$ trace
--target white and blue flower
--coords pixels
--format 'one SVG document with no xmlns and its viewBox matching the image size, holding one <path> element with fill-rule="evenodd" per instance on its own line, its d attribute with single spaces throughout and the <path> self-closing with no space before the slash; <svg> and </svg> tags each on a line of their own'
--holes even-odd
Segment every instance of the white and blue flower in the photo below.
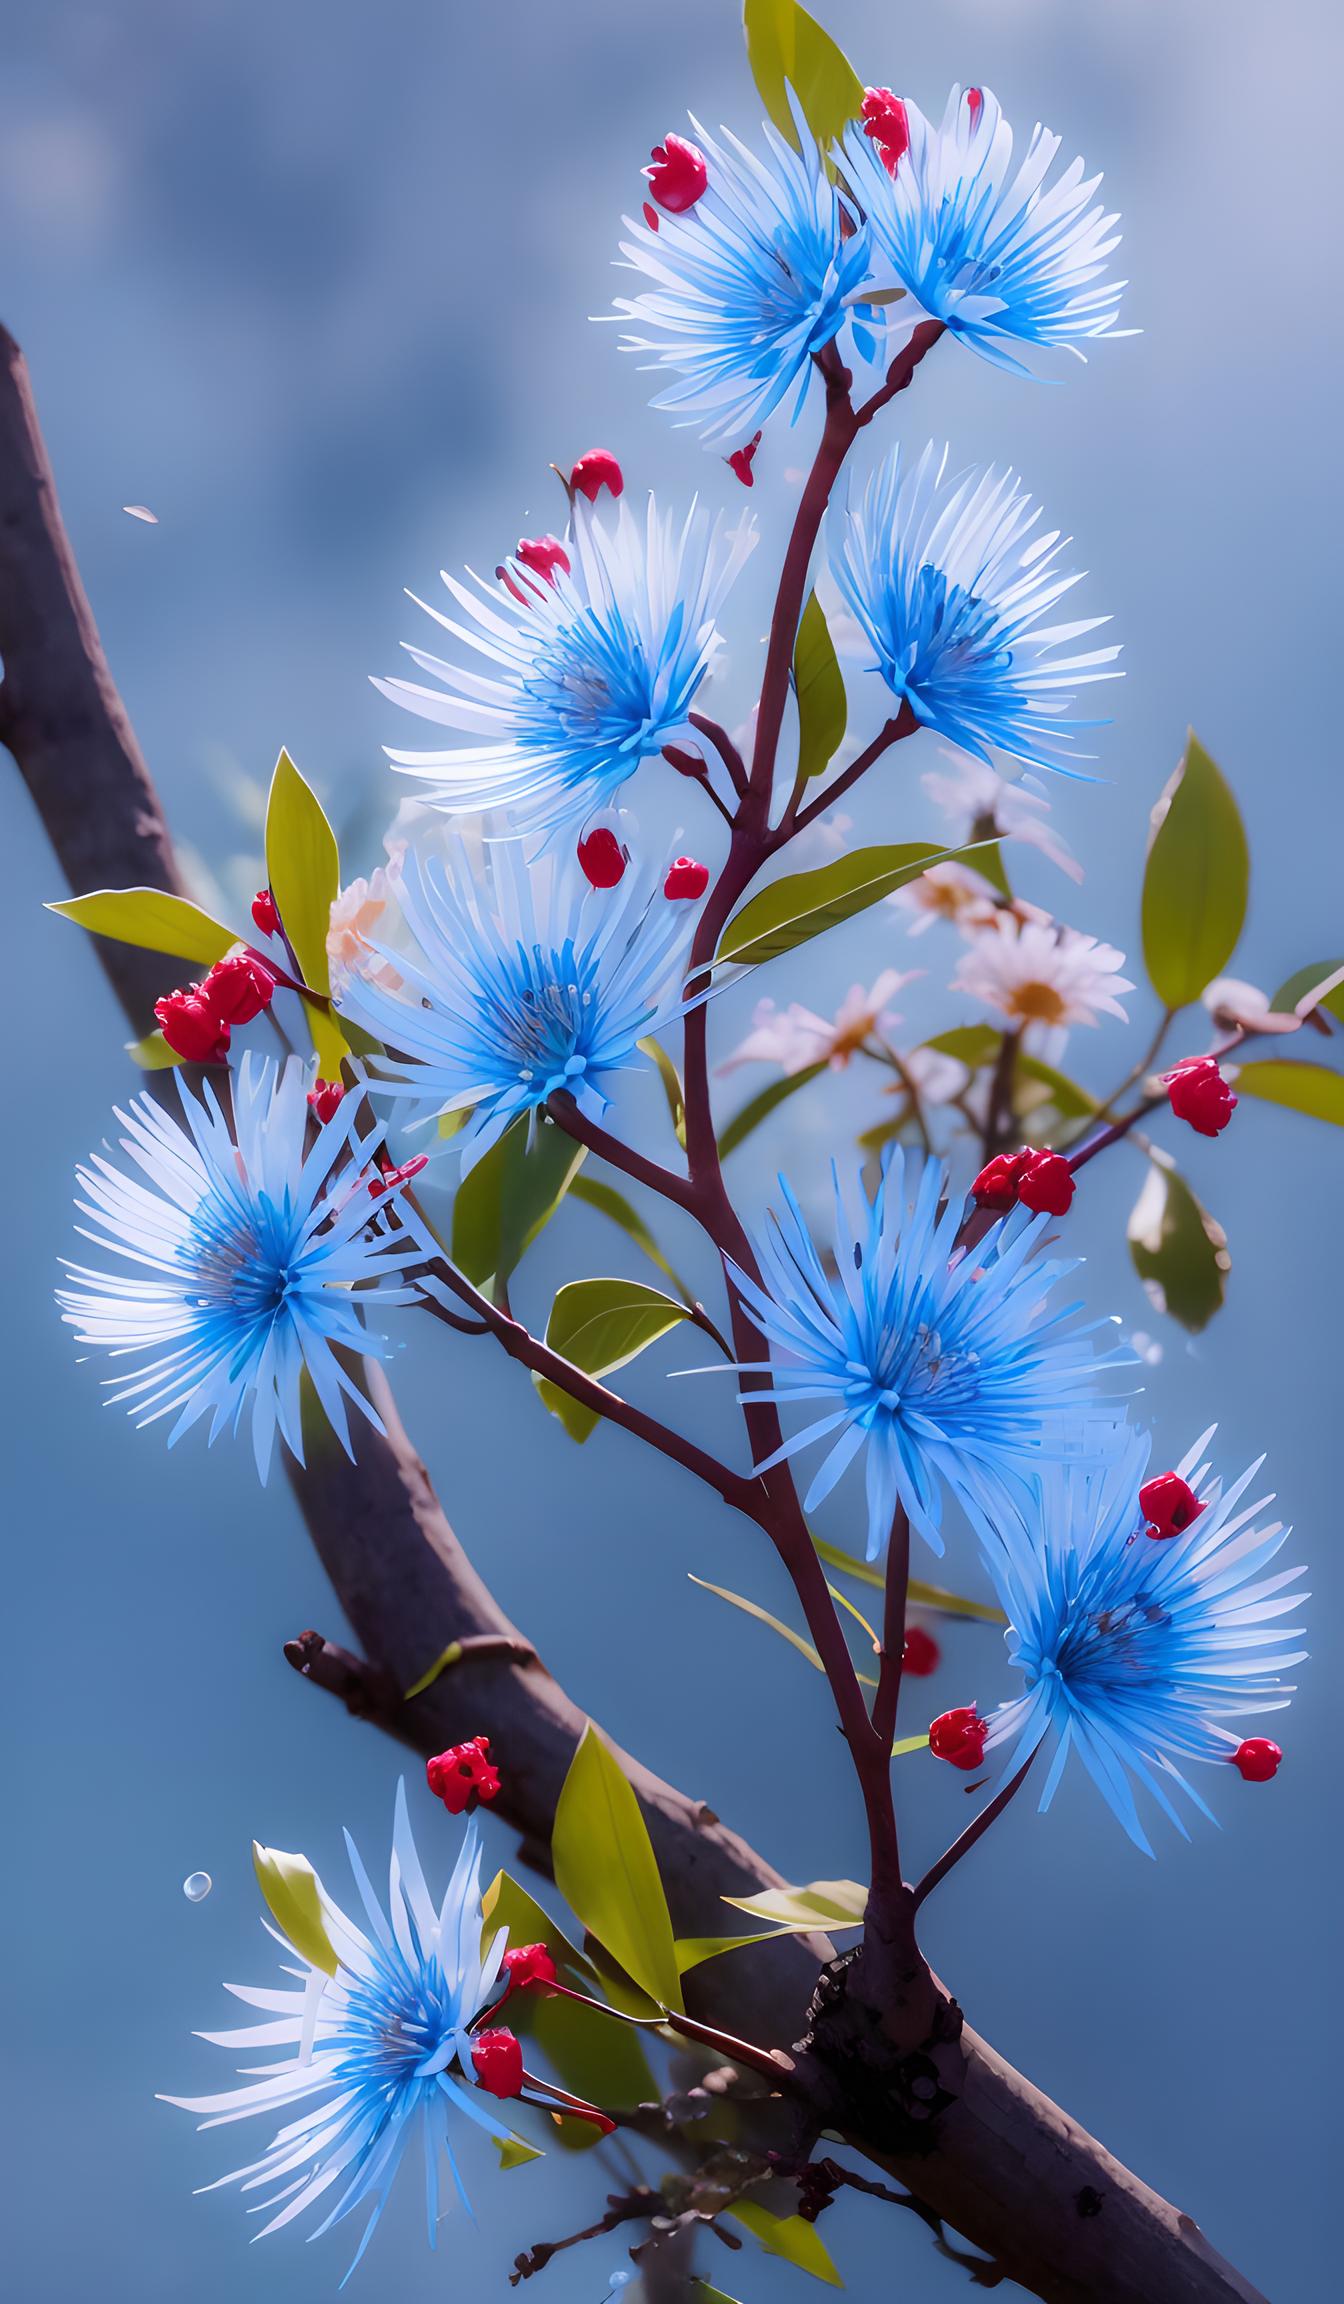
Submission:
<svg viewBox="0 0 1344 2304">
<path fill-rule="evenodd" d="M 1012 132 L 990 90 L 953 88 L 940 126 L 935 126 L 911 100 L 891 100 L 884 134 L 897 138 L 886 147 L 855 123 L 839 147 L 842 169 L 879 252 L 911 299 L 902 316 L 935 318 L 978 353 L 1001 367 L 1027 372 L 1021 353 L 1026 348 L 1066 348 L 1082 358 L 1081 341 L 1115 333 L 1123 282 L 1106 279 L 1107 263 L 1119 243 L 1116 220 L 1094 197 L 1101 177 L 1086 178 L 1081 158 L 1048 183 L 1062 140 L 1038 124 L 1015 170 Z"/>
<path fill-rule="evenodd" d="M 372 2209 L 350 2272 L 367 2248 L 409 2144 L 423 2151 L 429 2245 L 436 2245 L 442 2153 L 464 2206 L 470 2212 L 452 2143 L 458 2116 L 505 2142 L 511 2134 L 486 2108 L 474 2077 L 469 2026 L 496 1999 L 508 1932 L 500 1929 L 482 1953 L 481 1848 L 477 1825 L 469 1822 L 445 1896 L 437 1907 L 428 1890 L 399 1785 L 385 1914 L 349 1834 L 347 1851 L 365 1914 L 361 1928 L 320 1889 L 321 1919 L 338 1966 L 331 1975 L 270 1928 L 297 1966 L 285 1967 L 299 1982 L 259 1988 L 227 1985 L 234 1997 L 266 2014 L 261 2024 L 199 2035 L 214 2045 L 245 2053 L 274 2047 L 289 2050 L 277 2064 L 242 2067 L 244 2084 L 216 2094 L 163 2099 L 202 2118 L 203 2128 L 274 2116 L 280 2123 L 263 2156 L 203 2189 L 233 2184 L 262 2197 L 252 2212 L 268 2217 L 256 2237 L 267 2237 L 323 2201 L 326 2212 L 309 2237 L 316 2238 L 359 2207 Z"/>
<path fill-rule="evenodd" d="M 622 501 L 615 515 L 597 515 L 581 497 L 574 501 L 568 569 L 558 563 L 545 575 L 512 558 L 500 572 L 503 583 L 442 577 L 465 622 L 417 602 L 485 665 L 481 670 L 407 646 L 412 661 L 440 685 L 432 688 L 399 679 L 375 680 L 380 691 L 408 712 L 477 740 L 430 752 L 387 748 L 394 765 L 426 783 L 431 804 L 453 815 L 503 810 L 514 833 L 553 831 L 602 810 L 642 764 L 689 731 L 688 715 L 721 647 L 717 612 L 756 538 L 749 521 L 727 531 L 694 504 L 682 523 L 659 512 L 651 495 L 643 521 Z"/>
<path fill-rule="evenodd" d="M 1092 1352 L 1089 1327 L 1072 1324 L 1076 1304 L 1052 1311 L 1045 1300 L 1077 1261 L 1044 1260 L 1037 1252 L 1048 1219 L 1018 1211 L 999 1229 L 993 1249 L 969 1255 L 955 1247 L 963 1203 L 947 1197 L 947 1169 L 931 1159 L 920 1168 L 895 1149 L 887 1154 L 875 1198 L 852 1217 L 835 1172 L 834 1274 L 828 1270 L 793 1194 L 781 1177 L 784 1206 L 755 1244 L 762 1281 L 733 1269 L 746 1311 L 772 1352 L 769 1361 L 738 1364 L 738 1374 L 770 1381 L 739 1398 L 769 1397 L 780 1407 L 817 1402 L 820 1412 L 792 1434 L 763 1468 L 822 1442 L 830 1443 L 803 1502 L 809 1512 L 822 1503 L 857 1457 L 865 1458 L 868 1558 L 884 1551 L 898 1504 L 935 1550 L 942 1552 L 942 1493 L 955 1496 L 980 1532 L 993 1522 L 1003 1483 L 1034 1463 L 1104 1444 L 1112 1425 L 1094 1397 L 1097 1370 L 1128 1355 Z"/>
<path fill-rule="evenodd" d="M 84 1236 L 132 1268 L 110 1272 L 65 1262 L 75 1286 L 57 1292 L 63 1317 L 83 1343 L 135 1364 L 135 1372 L 108 1378 L 113 1402 L 124 1402 L 140 1425 L 175 1415 L 168 1444 L 208 1414 L 211 1441 L 250 1414 L 257 1469 L 265 1480 L 277 1431 L 302 1462 L 300 1395 L 304 1372 L 343 1447 L 350 1453 L 347 1400 L 381 1430 L 377 1415 L 342 1363 L 340 1351 L 387 1357 L 389 1341 L 366 1325 L 365 1307 L 407 1304 L 419 1293 L 403 1276 L 427 1246 L 394 1186 L 373 1204 L 366 1179 L 382 1130 L 355 1135 L 361 1099 L 350 1094 L 309 1143 L 311 1068 L 292 1058 L 282 1070 L 249 1052 L 232 1080 L 232 1127 L 207 1080 L 199 1100 L 179 1081 L 185 1126 L 146 1095 L 118 1113 L 124 1150 L 142 1174 L 130 1175 L 99 1153 L 77 1171 Z"/>
<path fill-rule="evenodd" d="M 1046 1465 L 1000 1511 L 984 1551 L 1009 1623 L 1009 1657 L 1026 1679 L 1026 1693 L 991 1714 L 987 1749 L 997 1751 L 1008 1773 L 1045 1744 L 1054 1749 L 1039 1805 L 1048 1808 L 1071 1752 L 1075 1752 L 1133 1842 L 1150 1855 L 1133 1787 L 1144 1789 L 1184 1835 L 1186 1829 L 1173 1795 L 1184 1793 L 1205 1816 L 1212 1812 L 1183 1772 L 1188 1763 L 1228 1763 L 1239 1744 L 1222 1722 L 1285 1707 L 1293 1690 L 1280 1676 L 1305 1658 L 1298 1629 L 1279 1630 L 1278 1620 L 1299 1608 L 1301 1567 L 1268 1573 L 1289 1532 L 1281 1523 L 1259 1520 L 1272 1498 L 1242 1504 L 1263 1458 L 1225 1489 L 1202 1460 L 1213 1433 L 1206 1431 L 1177 1469 L 1203 1506 L 1182 1532 L 1161 1538 L 1148 1534 L 1139 1498 L 1149 1442 L 1136 1434 L 1108 1466 Z"/>
<path fill-rule="evenodd" d="M 372 943 L 373 953 L 394 963 L 400 984 L 393 992 L 371 971 L 348 979 L 338 997 L 339 1010 L 377 1038 L 391 1054 L 372 1061 L 370 1086 L 419 1106 L 418 1118 L 465 1112 L 471 1117 L 451 1142 L 469 1168 L 516 1119 L 543 1111 L 552 1094 L 567 1094 L 593 1119 L 605 1113 L 613 1075 L 648 1063 L 638 1044 L 684 1012 L 683 978 L 695 907 L 663 897 L 655 875 L 630 863 L 615 888 L 590 888 L 575 859 L 550 851 L 530 862 L 516 841 L 477 841 L 449 831 L 437 849 L 424 843 L 408 851 L 394 887 L 402 931 L 394 944 Z"/>
<path fill-rule="evenodd" d="M 836 188 L 818 147 L 795 105 L 799 150 L 768 125 L 764 159 L 725 130 L 720 143 L 691 121 L 708 169 L 707 190 L 685 213 L 659 216 L 655 226 L 625 218 L 630 237 L 620 244 L 624 260 L 650 283 L 637 297 L 617 300 L 616 310 L 633 324 L 621 344 L 675 379 L 653 401 L 714 442 L 742 446 L 792 393 L 795 421 L 807 396 L 815 355 L 845 332 L 847 354 L 871 359 L 880 329 L 879 314 L 864 307 L 869 270 L 869 232 Z"/>
<path fill-rule="evenodd" d="M 858 499 L 838 508 L 830 529 L 830 565 L 842 595 L 872 646 L 883 681 L 920 721 L 982 761 L 996 748 L 1030 766 L 1070 772 L 1075 728 L 1089 725 L 1064 718 L 1080 685 L 1112 677 L 1118 646 L 1075 652 L 1071 645 L 1106 619 L 1051 622 L 1052 611 L 1080 578 L 1059 568 L 1060 532 L 1036 532 L 1040 514 L 1011 472 L 969 470 L 947 478 L 947 452 L 929 444 L 913 468 L 903 472 L 898 449 L 879 467 Z"/>
</svg>

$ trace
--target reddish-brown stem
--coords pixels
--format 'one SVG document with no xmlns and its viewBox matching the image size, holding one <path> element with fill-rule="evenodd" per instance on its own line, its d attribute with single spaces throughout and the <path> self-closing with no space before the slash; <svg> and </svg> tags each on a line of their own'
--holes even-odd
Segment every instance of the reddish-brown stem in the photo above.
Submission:
<svg viewBox="0 0 1344 2304">
<path fill-rule="evenodd" d="M 755 733 L 750 782 L 759 820 L 767 812 L 789 684 L 795 640 L 802 610 L 813 549 L 836 480 L 859 426 L 848 390 L 847 372 L 838 368 L 826 373 L 826 416 L 822 439 L 798 508 L 784 560 L 771 623 Z"/>
<path fill-rule="evenodd" d="M 740 753 L 725 729 L 709 716 L 693 711 L 688 716 L 690 725 L 712 745 L 723 762 L 734 790 L 740 797 L 746 792 L 748 784 L 747 769 Z"/>
<path fill-rule="evenodd" d="M 888 1753 L 894 1737 L 904 1662 L 909 1573 L 910 1523 L 904 1506 L 898 1504 L 890 1533 L 885 1583 L 881 1658 L 878 1687 L 873 1704 L 872 1719 L 874 1731 Z"/>
<path fill-rule="evenodd" d="M 1007 1806 L 1025 1779 L 1036 1756 L 1034 1750 L 1013 1776 L 1002 1785 L 999 1790 L 923 1877 L 913 1892 L 913 1909 L 917 1909 L 969 1850 L 977 1844 Z"/>
<path fill-rule="evenodd" d="M 944 323 L 928 318 L 917 325 L 904 349 L 890 365 L 884 383 L 858 410 L 855 417 L 856 430 L 867 426 L 897 395 L 908 387 L 922 359 L 944 332 Z"/>
<path fill-rule="evenodd" d="M 845 795 L 892 745 L 915 732 L 920 724 L 908 700 L 903 699 L 898 712 L 887 721 L 872 741 L 841 774 L 805 807 L 784 820 L 791 834 L 802 832 L 824 815 Z"/>
<path fill-rule="evenodd" d="M 639 1182 L 682 1209 L 697 1213 L 697 1196 L 690 1182 L 661 1164 L 646 1157 L 584 1114 L 569 1093 L 559 1092 L 549 1098 L 546 1109 L 557 1126 L 634 1181 Z"/>
</svg>

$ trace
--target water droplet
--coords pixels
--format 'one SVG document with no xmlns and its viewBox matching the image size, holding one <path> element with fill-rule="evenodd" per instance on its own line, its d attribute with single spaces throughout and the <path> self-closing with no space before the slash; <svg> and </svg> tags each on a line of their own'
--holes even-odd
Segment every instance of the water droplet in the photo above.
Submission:
<svg viewBox="0 0 1344 2304">
<path fill-rule="evenodd" d="M 183 1894 L 191 1903 L 198 1903 L 204 1900 L 211 1891 L 213 1884 L 211 1875 L 204 1871 L 193 1871 L 183 1881 Z"/>
</svg>

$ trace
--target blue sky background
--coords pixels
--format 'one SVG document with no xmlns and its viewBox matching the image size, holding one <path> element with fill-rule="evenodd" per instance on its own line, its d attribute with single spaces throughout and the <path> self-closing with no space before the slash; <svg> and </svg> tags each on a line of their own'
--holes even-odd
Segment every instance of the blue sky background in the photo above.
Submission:
<svg viewBox="0 0 1344 2304">
<path fill-rule="evenodd" d="M 396 796 L 378 747 L 398 734 L 369 684 L 416 621 L 400 592 L 561 518 L 548 466 L 602 440 L 620 450 L 632 485 L 737 505 L 725 467 L 646 408 L 644 379 L 589 320 L 616 287 L 606 265 L 650 144 L 689 108 L 749 131 L 757 115 L 731 0 L 643 10 L 578 0 L 468 9 L 449 0 L 60 3 L 8 17 L 0 98 L 1 315 L 26 345 L 70 529 L 122 689 L 184 845 L 257 881 L 249 798 L 286 742 L 368 868 Z M 27 2304 L 301 2304 L 333 2294 L 348 2243 L 279 2237 L 252 2253 L 236 2199 L 189 2192 L 245 2155 L 246 2134 L 201 2137 L 152 2093 L 221 2085 L 224 2060 L 188 2035 L 227 2020 L 219 1979 L 269 1975 L 247 1854 L 253 1834 L 338 1870 L 342 1821 L 381 1862 L 399 1756 L 293 1677 L 279 1646 L 304 1624 L 339 1625 L 282 1480 L 260 1502 L 244 1451 L 164 1450 L 103 1409 L 49 1303 L 55 1256 L 70 1243 L 70 1173 L 128 1087 L 121 1022 L 79 937 L 38 905 L 60 889 L 17 780 L 5 813 L 4 979 L 23 999 L 13 1037 L 5 1394 L 18 1446 L 7 1554 L 5 1971 L 9 2292 Z M 952 78 L 990 83 L 1022 127 L 1043 116 L 1100 166 L 1124 215 L 1134 341 L 1107 345 L 1059 386 L 1022 384 L 944 346 L 898 412 L 904 439 L 1016 463 L 1075 547 L 1127 653 L 1095 787 L 1059 787 L 1056 819 L 1089 867 L 1081 896 L 1045 869 L 1022 873 L 1029 891 L 1132 951 L 1146 812 L 1193 720 L 1240 793 L 1256 864 L 1242 972 L 1268 985 L 1340 945 L 1337 690 L 1339 293 L 1330 276 L 1338 172 L 1325 121 L 1340 65 L 1337 12 L 1223 0 L 949 0 L 917 10 L 835 0 L 829 15 L 862 72 L 938 107 Z M 1224 1826 L 1135 1855 L 1087 1785 L 1067 1785 L 1050 1819 L 1016 1813 L 930 1911 L 930 1950 L 979 2028 L 1184 2208 L 1281 2304 L 1315 2304 L 1327 2288 L 1334 2170 L 1340 1577 L 1334 1415 L 1339 1139 L 1288 1117 L 1243 1107 L 1228 1138 L 1179 1150 L 1232 1239 L 1230 1310 L 1197 1344 L 1169 1331 L 1148 1402 L 1165 1459 L 1216 1417 L 1233 1467 L 1261 1450 L 1313 1568 L 1312 1662 L 1273 1789 L 1216 1786 Z M 794 1879 L 853 1873 L 863 1844 L 821 1687 L 788 1652 L 687 1585 L 688 1569 L 780 1605 L 781 1591 L 749 1535 L 607 1433 L 580 1458 L 511 1370 L 435 1333 L 404 1372 L 403 1405 L 469 1547 L 581 1704 L 744 1830 Z M 478 2226 L 456 2219 L 427 2256 L 412 2182 L 351 2295 L 503 2297 L 514 2250 L 596 2214 L 604 2179 L 555 2158 L 504 2181 L 475 2161 Z M 855 2295 L 899 2285 L 926 2304 L 966 2293 L 917 2227 L 856 2201 L 826 2220 Z M 911 1012 L 954 1020 L 939 992 L 954 955 L 881 915 L 778 973 L 777 995 L 827 996 L 911 957 L 935 971 Z M 773 432 L 757 464 L 764 543 L 737 606 L 723 712 L 747 703 L 772 561 L 807 443 Z M 1155 1329 L 1117 1240 L 1141 1170 L 1119 1156 L 1091 1184 L 1093 1306 Z M 994 1699 L 1008 1684 L 992 1633 L 951 1636 L 938 1700 Z M 951 1772 L 909 1764 L 910 1839 L 931 1854 L 963 1819 Z M 824 1100 L 782 1123 L 774 1146 L 811 1190 L 838 1121 Z M 551 2304 L 598 2304 L 619 2251 L 599 2243 L 545 2273 Z M 930 820 L 911 765 L 866 802 L 865 827 L 917 838 Z M 538 1258 L 537 1286 L 612 1253 L 583 1217 Z M 803 2297 L 799 2275 L 745 2257 L 714 2271 L 747 2299 Z M 646 776 L 640 815 L 710 851 L 711 832 Z M 1074 1053 L 1097 1083 L 1123 1069 L 1125 1034 L 1110 1024 Z M 702 1432 L 727 1431 L 727 1396 L 682 1388 L 677 1405 Z M 426 1842 L 447 1845 L 436 1810 L 412 1788 Z M 179 1884 L 202 1865 L 218 1885 L 194 1908 Z"/>
</svg>

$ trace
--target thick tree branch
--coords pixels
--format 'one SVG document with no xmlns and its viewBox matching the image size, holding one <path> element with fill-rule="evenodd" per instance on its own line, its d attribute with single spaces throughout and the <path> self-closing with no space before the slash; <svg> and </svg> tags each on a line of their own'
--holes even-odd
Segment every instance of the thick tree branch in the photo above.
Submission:
<svg viewBox="0 0 1344 2304">
<path fill-rule="evenodd" d="M 833 2127 L 1047 2304 L 1264 2304 L 1253 2287 L 1209 2247 L 1193 2221 L 1155 2195 L 964 2025 L 945 1999 L 938 2036 L 894 2060 L 881 2009 L 864 2004 L 861 1958 L 830 1972 L 805 2048 L 817 2076 L 819 2124 Z M 346 1659 L 356 1684 L 380 1691 L 388 1729 L 421 1753 L 485 1732 L 508 1761 L 500 1812 L 522 1833 L 527 1854 L 544 1867 L 557 1796 L 587 1718 L 537 1660 L 482 1656 L 469 1671 L 447 1670 L 413 1703 L 394 1703 L 452 1639 L 520 1640 L 464 1554 L 399 1419 L 381 1366 L 367 1376 L 387 1437 L 367 1436 L 352 1467 L 327 1433 L 314 1434 L 307 1468 L 292 1471 L 295 1492 L 324 1566 L 369 1663 Z M 0 336 L 0 732 L 19 764 L 70 886 L 179 885 L 166 824 L 115 691 L 64 535 L 20 354 Z M 777 1873 L 708 1810 L 618 1753 L 645 1814 L 679 1934 L 706 1934 L 722 1926 L 722 1897 L 780 1885 Z M 766 2043 L 793 2042 L 823 1946 L 782 1938 L 693 1973 L 696 2014 Z M 137 1029 L 162 981 L 162 962 L 124 946 L 100 945 L 102 963 Z M 787 682 L 788 649 L 777 652 L 767 730 L 757 760 L 773 755 Z"/>
</svg>

